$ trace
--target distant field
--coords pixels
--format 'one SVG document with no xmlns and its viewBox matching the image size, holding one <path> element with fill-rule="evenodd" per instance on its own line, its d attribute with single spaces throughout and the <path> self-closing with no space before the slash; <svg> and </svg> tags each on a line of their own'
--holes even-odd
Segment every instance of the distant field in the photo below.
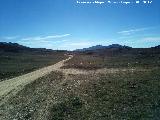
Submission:
<svg viewBox="0 0 160 120">
<path fill-rule="evenodd" d="M 9 99 L 6 104 L 0 106 L 2 115 L 8 120 L 17 119 L 33 119 L 40 120 L 38 119 L 49 120 L 123 120 L 158 120 L 160 117 L 160 94 L 159 90 L 160 84 L 160 70 L 158 69 L 153 71 L 136 72 L 123 72 L 106 74 L 76 75 L 70 75 L 66 78 L 62 73 L 58 72 L 54 72 L 49 75 L 43 77 L 28 85 L 14 97 Z"/>
<path fill-rule="evenodd" d="M 160 49 L 139 49 L 135 49 L 131 50 L 110 50 L 102 51 L 87 53 L 84 52 L 80 54 L 78 52 L 74 57 L 74 58 L 70 60 L 65 64 L 64 68 L 74 68 L 85 69 L 89 69 L 108 68 L 136 68 L 134 67 L 147 68 L 160 67 Z"/>
<path fill-rule="evenodd" d="M 26 52 L 18 53 L 6 52 L 2 52 L 4 53 L 0 53 L 0 80 L 8 78 L 11 78 L 22 74 L 27 73 L 42 67 L 54 64 L 61 60 L 65 59 L 67 57 L 66 55 L 65 57 L 63 52 Z"/>
</svg>

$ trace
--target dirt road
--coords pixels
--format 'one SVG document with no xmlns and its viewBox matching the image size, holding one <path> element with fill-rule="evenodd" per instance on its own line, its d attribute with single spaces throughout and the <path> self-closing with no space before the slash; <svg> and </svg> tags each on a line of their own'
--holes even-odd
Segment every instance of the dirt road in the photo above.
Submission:
<svg viewBox="0 0 160 120">
<path fill-rule="evenodd" d="M 9 97 L 15 95 L 18 91 L 22 90 L 24 86 L 30 83 L 39 78 L 48 74 L 53 71 L 59 70 L 63 65 L 66 61 L 70 60 L 73 56 L 71 54 L 68 59 L 63 60 L 53 65 L 46 67 L 43 68 L 24 75 L 17 77 L 7 80 L 0 82 L 0 105 Z"/>
</svg>

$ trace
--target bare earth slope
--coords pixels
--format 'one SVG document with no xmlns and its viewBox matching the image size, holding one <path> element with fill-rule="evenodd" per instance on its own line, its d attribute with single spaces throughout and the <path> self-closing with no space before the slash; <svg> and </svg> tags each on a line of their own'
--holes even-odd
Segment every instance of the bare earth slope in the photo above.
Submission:
<svg viewBox="0 0 160 120">
<path fill-rule="evenodd" d="M 65 62 L 72 58 L 73 56 L 70 55 L 68 59 L 64 60 L 61 61 L 53 65 L 46 67 L 43 68 L 32 72 L 21 76 L 17 77 L 7 80 L 0 82 L 0 105 L 4 103 L 2 102 L 7 100 L 4 100 L 10 97 L 8 96 L 14 95 L 19 91 L 23 89 L 24 86 L 30 83 L 39 78 L 48 74 L 53 71 L 55 71 L 59 69 L 63 66 L 64 62 Z"/>
</svg>

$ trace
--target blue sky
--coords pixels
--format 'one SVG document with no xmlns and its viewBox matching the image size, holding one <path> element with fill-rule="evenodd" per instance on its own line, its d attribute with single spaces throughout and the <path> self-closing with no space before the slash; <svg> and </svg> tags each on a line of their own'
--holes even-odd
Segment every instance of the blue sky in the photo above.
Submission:
<svg viewBox="0 0 160 120">
<path fill-rule="evenodd" d="M 152 0 L 152 4 L 144 4 L 142 0 L 138 0 L 141 2 L 138 4 L 107 4 L 109 3 L 101 4 L 77 4 L 77 0 L 0 0 L 0 42 L 14 42 L 31 47 L 39 47 L 55 49 L 63 49 L 72 50 L 91 46 L 99 44 L 104 45 L 117 44 L 127 45 L 133 47 L 148 47 L 155 46 L 160 44 L 160 0 Z M 137 0 L 121 0 L 124 1 L 130 1 L 134 2 Z M 95 1 L 93 0 L 78 0 L 81 1 Z M 109 0 L 98 0 L 106 2 Z M 110 0 L 112 2 L 119 0 Z"/>
</svg>

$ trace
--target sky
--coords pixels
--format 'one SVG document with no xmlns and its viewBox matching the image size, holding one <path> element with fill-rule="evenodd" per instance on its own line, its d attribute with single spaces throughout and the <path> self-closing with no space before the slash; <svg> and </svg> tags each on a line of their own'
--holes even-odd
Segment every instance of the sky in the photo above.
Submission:
<svg viewBox="0 0 160 120">
<path fill-rule="evenodd" d="M 160 0 L 146 0 L 146 4 L 143 0 L 139 0 L 139 5 L 136 1 L 138 0 L 110 0 L 109 4 L 107 0 L 100 0 L 96 2 L 96 4 L 94 0 L 0 0 L 0 42 L 11 42 L 18 43 L 30 47 L 36 48 L 40 48 L 71 50 L 77 49 L 84 48 L 96 45 L 103 45 L 118 44 L 125 45 L 137 48 L 143 48 L 155 46 L 160 45 Z M 133 2 L 129 4 L 123 3 L 126 1 Z M 88 4 L 82 3 L 83 2 L 93 2 Z M 100 4 L 97 2 L 103 2 L 105 3 Z M 119 3 L 112 3 L 117 2 Z"/>
</svg>

